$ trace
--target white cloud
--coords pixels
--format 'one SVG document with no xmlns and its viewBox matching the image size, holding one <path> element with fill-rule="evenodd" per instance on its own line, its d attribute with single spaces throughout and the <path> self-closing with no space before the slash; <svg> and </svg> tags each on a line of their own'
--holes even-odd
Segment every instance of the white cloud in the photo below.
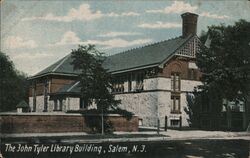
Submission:
<svg viewBox="0 0 250 158">
<path fill-rule="evenodd" d="M 105 14 L 98 10 L 96 11 L 92 11 L 89 4 L 81 4 L 78 9 L 73 8 L 69 10 L 67 14 L 64 16 L 57 16 L 51 13 L 41 17 L 29 17 L 21 19 L 24 21 L 43 20 L 48 21 L 67 22 L 70 22 L 75 20 L 82 21 L 88 21 L 98 19 L 102 17 L 113 17 L 132 16 L 138 16 L 139 14 L 134 12 L 120 13 L 120 14 L 112 12 L 110 13 Z"/>
<path fill-rule="evenodd" d="M 65 32 L 62 37 L 60 41 L 54 44 L 56 45 L 60 45 L 73 44 L 80 44 L 81 41 L 80 38 L 76 35 L 77 34 L 71 31 L 67 31 L 69 32 Z"/>
<path fill-rule="evenodd" d="M 171 6 L 168 6 L 163 9 L 149 10 L 145 11 L 148 13 L 161 13 L 166 14 L 175 13 L 179 14 L 181 13 L 188 12 L 197 13 L 198 6 L 193 6 L 190 4 L 183 1 L 174 1 Z M 204 12 L 199 13 L 200 16 L 205 17 L 216 19 L 225 19 L 230 18 L 230 17 L 226 15 L 222 15 L 212 14 L 213 13 L 202 11 Z"/>
<path fill-rule="evenodd" d="M 144 44 L 152 41 L 152 39 L 137 39 L 130 41 L 119 38 L 115 38 L 107 40 L 90 40 L 82 41 L 74 32 L 70 31 L 64 33 L 60 41 L 54 44 L 49 45 L 52 46 L 54 46 L 72 44 L 79 44 L 83 45 L 92 44 L 102 46 L 104 46 L 103 49 L 120 48 L 127 47 L 135 45 Z M 107 33 L 99 36 L 106 37 L 113 37 L 138 34 L 139 33 L 121 32 L 109 32 Z"/>
<path fill-rule="evenodd" d="M 87 21 L 97 19 L 103 16 L 103 14 L 99 11 L 97 11 L 95 12 L 90 9 L 90 5 L 86 4 L 81 4 L 78 9 L 73 8 L 69 10 L 67 14 L 64 16 L 57 16 L 50 13 L 42 17 L 32 17 L 21 19 L 25 21 L 38 20 L 54 21 L 63 22 L 70 22 L 74 20 Z"/>
<path fill-rule="evenodd" d="M 167 14 L 174 13 L 192 12 L 194 12 L 199 8 L 196 6 L 192 6 L 191 4 L 183 2 L 184 1 L 174 1 L 171 6 L 168 6 L 163 9 L 153 10 L 148 10 L 145 12 L 150 13 L 163 13 Z"/>
<path fill-rule="evenodd" d="M 10 36 L 6 38 L 5 43 L 6 47 L 11 48 L 33 48 L 37 47 L 37 45 L 35 41 L 31 40 L 25 40 L 22 38 L 18 36 Z"/>
<path fill-rule="evenodd" d="M 102 37 L 112 37 L 123 36 L 127 36 L 140 35 L 141 33 L 126 32 L 109 32 L 105 33 L 97 36 Z"/>
<path fill-rule="evenodd" d="M 212 14 L 208 12 L 203 12 L 199 14 L 201 16 L 215 19 L 226 19 L 230 18 L 230 17 L 226 15 L 222 15 Z"/>
<path fill-rule="evenodd" d="M 103 49 L 120 48 L 128 47 L 136 45 L 139 45 L 147 43 L 152 42 L 152 39 L 138 39 L 130 41 L 119 38 L 114 38 L 116 39 L 104 40 L 106 41 L 94 40 L 89 40 L 82 43 L 85 44 L 92 44 L 104 46 Z"/>
<path fill-rule="evenodd" d="M 106 16 L 111 17 L 115 17 L 128 16 L 139 16 L 139 13 L 131 12 L 129 12 L 125 13 L 127 12 L 119 14 L 112 12 L 107 14 L 106 15 Z"/>
<path fill-rule="evenodd" d="M 22 60 L 28 61 L 36 59 L 40 59 L 39 60 L 41 59 L 48 58 L 53 56 L 53 54 L 45 53 L 37 53 L 31 52 L 33 53 L 20 53 L 16 54 L 12 57 L 14 61 L 15 60 L 19 60 L 24 61 Z"/>
<path fill-rule="evenodd" d="M 56 43 L 49 46 L 51 46 L 73 44 L 79 44 L 84 45 L 91 44 L 103 46 L 104 49 L 119 48 L 127 47 L 135 45 L 144 44 L 152 41 L 152 39 L 138 39 L 130 41 L 119 38 L 117 38 L 106 40 L 93 40 L 81 41 L 81 40 L 74 32 L 70 31 L 69 31 L 65 33 L 64 34 L 59 42 Z M 119 35 L 130 35 L 133 33 L 123 32 L 110 32 L 105 34 L 104 34 L 101 36 L 110 37 L 115 37 Z"/>
<path fill-rule="evenodd" d="M 159 21 L 155 23 L 145 23 L 138 25 L 138 27 L 145 28 L 153 29 L 157 29 L 168 28 L 166 29 L 171 28 L 178 28 L 182 26 L 181 24 L 177 23 L 168 22 L 164 23 L 164 22 Z"/>
</svg>

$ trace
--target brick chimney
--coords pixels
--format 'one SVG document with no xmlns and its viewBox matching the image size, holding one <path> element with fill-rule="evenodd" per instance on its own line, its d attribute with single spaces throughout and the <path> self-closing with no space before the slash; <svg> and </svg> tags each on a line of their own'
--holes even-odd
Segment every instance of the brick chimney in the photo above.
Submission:
<svg viewBox="0 0 250 158">
<path fill-rule="evenodd" d="M 181 15 L 182 19 L 182 37 L 184 38 L 188 36 L 189 35 L 196 35 L 197 29 L 197 25 L 198 15 L 193 13 L 187 12 L 185 13 L 184 13 Z"/>
</svg>

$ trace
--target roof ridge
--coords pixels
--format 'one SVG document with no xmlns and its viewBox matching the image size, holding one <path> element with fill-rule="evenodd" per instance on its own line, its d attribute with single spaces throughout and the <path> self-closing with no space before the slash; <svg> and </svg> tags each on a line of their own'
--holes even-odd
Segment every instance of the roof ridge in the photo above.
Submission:
<svg viewBox="0 0 250 158">
<path fill-rule="evenodd" d="M 131 52 L 132 50 L 139 49 L 151 46 L 156 45 L 160 43 L 166 42 L 172 40 L 176 39 L 181 37 L 182 36 L 178 36 L 164 40 L 159 41 L 145 45 L 131 48 L 131 49 L 123 51 L 119 53 L 118 53 L 108 56 L 109 57 L 121 54 Z"/>
<path fill-rule="evenodd" d="M 70 91 L 80 83 L 80 81 L 78 81 L 72 85 L 67 91 L 68 93 Z"/>
<path fill-rule="evenodd" d="M 69 54 L 65 56 L 63 60 L 50 72 L 55 72 L 70 56 L 71 58 L 71 53 L 69 53 Z"/>
</svg>

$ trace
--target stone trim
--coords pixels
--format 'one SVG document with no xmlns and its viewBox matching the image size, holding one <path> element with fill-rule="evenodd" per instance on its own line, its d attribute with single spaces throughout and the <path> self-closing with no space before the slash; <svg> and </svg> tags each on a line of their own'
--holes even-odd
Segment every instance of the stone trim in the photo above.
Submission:
<svg viewBox="0 0 250 158">
<path fill-rule="evenodd" d="M 160 89 L 157 89 L 153 90 L 143 90 L 139 92 L 134 91 L 132 92 L 123 92 L 111 93 L 114 95 L 128 94 L 139 93 L 156 92 L 167 92 L 176 93 L 176 92 L 169 90 Z M 193 91 L 178 91 L 178 93 L 186 93 L 191 92 Z"/>
<path fill-rule="evenodd" d="M 25 116 L 25 115 L 29 116 L 36 115 L 40 116 L 39 115 L 47 116 L 46 115 L 50 116 L 53 115 L 57 115 L 62 116 L 60 115 L 67 116 L 81 116 L 84 114 L 77 113 L 73 113 L 57 112 L 53 112 L 43 113 L 39 112 L 23 113 L 7 112 L 2 112 L 4 113 L 0 113 L 0 116 L 13 115 L 11 116 L 20 115 Z M 104 116 L 120 116 L 122 115 L 116 114 L 104 114 Z M 90 116 L 101 116 L 101 113 L 100 115 L 96 114 L 85 114 L 83 115 Z M 135 114 L 132 116 L 137 116 L 139 115 L 135 115 Z"/>
</svg>

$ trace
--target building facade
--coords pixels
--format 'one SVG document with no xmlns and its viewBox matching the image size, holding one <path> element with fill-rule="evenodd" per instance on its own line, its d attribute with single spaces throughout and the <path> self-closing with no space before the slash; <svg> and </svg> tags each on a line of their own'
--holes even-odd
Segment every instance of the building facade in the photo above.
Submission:
<svg viewBox="0 0 250 158">
<path fill-rule="evenodd" d="M 199 39 L 196 35 L 198 15 L 191 13 L 185 13 L 180 16 L 182 16 L 183 22 L 182 35 L 179 37 L 137 48 L 110 56 L 108 56 L 103 65 L 113 76 L 113 87 L 112 92 L 116 98 L 121 100 L 120 107 L 132 112 L 138 116 L 140 125 L 145 126 L 156 126 L 158 118 L 160 121 L 160 126 L 163 127 L 167 124 L 172 127 L 188 126 L 188 117 L 184 110 L 187 106 L 186 93 L 193 91 L 194 87 L 201 85 L 200 78 L 201 74 L 195 63 L 196 58 L 196 54 L 200 49 L 200 43 Z M 37 74 L 29 78 L 30 82 L 29 99 L 29 106 L 33 112 L 50 112 L 59 111 L 64 112 L 94 107 L 87 107 L 84 104 L 84 98 L 80 98 L 80 91 L 79 82 L 77 81 L 78 71 L 73 70 L 71 54 L 70 54 L 53 64 Z"/>
</svg>

